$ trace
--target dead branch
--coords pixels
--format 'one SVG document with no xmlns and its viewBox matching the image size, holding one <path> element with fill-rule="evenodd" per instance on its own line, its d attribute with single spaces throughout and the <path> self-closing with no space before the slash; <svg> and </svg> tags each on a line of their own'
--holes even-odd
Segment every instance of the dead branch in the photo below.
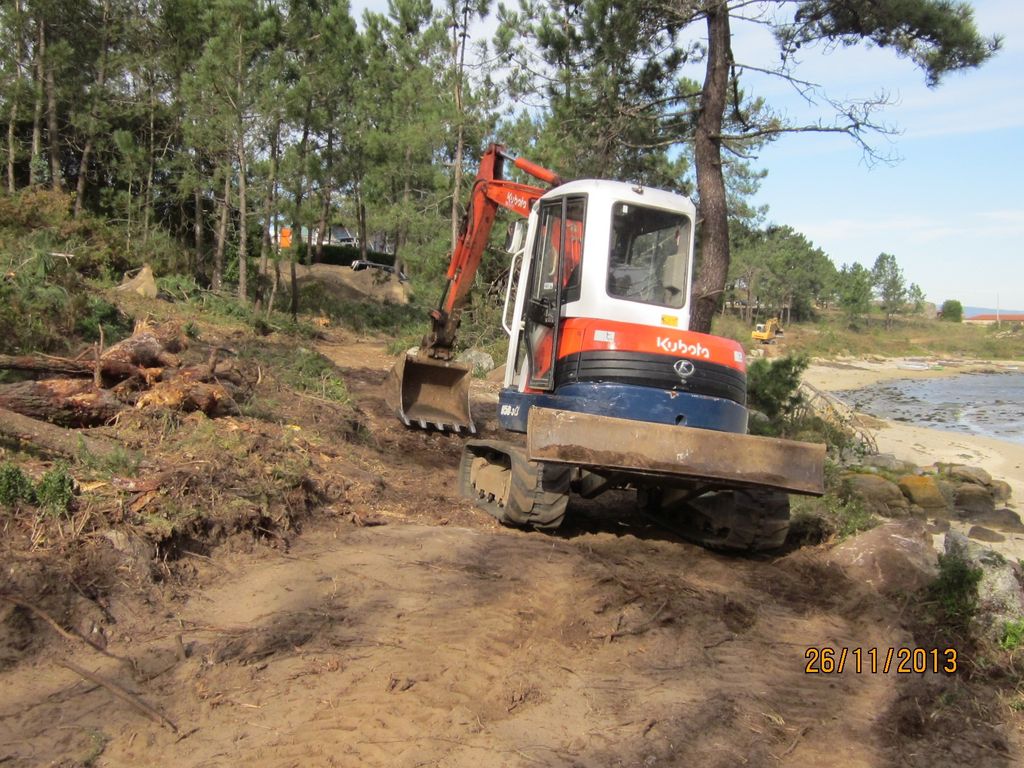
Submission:
<svg viewBox="0 0 1024 768">
<path fill-rule="evenodd" d="M 68 661 L 60 661 L 60 665 L 74 672 L 87 680 L 105 688 L 118 698 L 124 701 L 156 723 L 168 728 L 175 734 L 179 733 L 179 729 L 170 719 L 117 683 L 107 680 Z"/>
<path fill-rule="evenodd" d="M 63 638 L 73 642 L 77 641 L 86 644 L 93 650 L 109 658 L 131 665 L 130 661 L 109 652 L 75 630 L 65 630 L 58 622 L 42 609 L 29 602 L 8 595 L 0 594 L 0 599 L 11 604 L 22 608 L 31 612 L 47 624 Z"/>
</svg>

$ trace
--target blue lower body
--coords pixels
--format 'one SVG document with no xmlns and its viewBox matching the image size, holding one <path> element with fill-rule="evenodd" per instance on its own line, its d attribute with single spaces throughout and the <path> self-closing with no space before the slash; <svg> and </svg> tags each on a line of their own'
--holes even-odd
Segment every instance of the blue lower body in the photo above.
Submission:
<svg viewBox="0 0 1024 768">
<path fill-rule="evenodd" d="M 745 407 L 727 399 L 634 385 L 605 383 L 574 383 L 562 387 L 553 393 L 523 393 L 509 389 L 502 390 L 499 397 L 499 422 L 504 429 L 526 433 L 529 408 L 534 406 L 607 416 L 617 418 L 746 434 L 747 428 L 747 411 Z"/>
</svg>

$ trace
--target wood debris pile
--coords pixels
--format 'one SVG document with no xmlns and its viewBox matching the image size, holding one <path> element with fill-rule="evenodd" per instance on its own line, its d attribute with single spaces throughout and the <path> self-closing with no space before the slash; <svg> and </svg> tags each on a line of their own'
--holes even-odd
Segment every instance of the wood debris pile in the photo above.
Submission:
<svg viewBox="0 0 1024 768">
<path fill-rule="evenodd" d="M 0 432 L 25 439 L 24 419 L 15 419 L 15 415 L 67 428 L 93 427 L 111 423 L 124 409 L 200 411 L 210 416 L 237 414 L 239 402 L 245 401 L 251 388 L 240 370 L 229 360 L 218 360 L 218 348 L 212 348 L 205 363 L 185 365 L 181 357 L 189 342 L 177 324 L 153 325 L 142 321 L 131 336 L 102 351 L 98 344 L 91 353 L 73 359 L 39 354 L 16 356 L 0 355 L 0 368 L 31 374 L 35 379 L 0 385 Z M 18 423 L 18 428 L 5 429 L 6 422 Z"/>
</svg>

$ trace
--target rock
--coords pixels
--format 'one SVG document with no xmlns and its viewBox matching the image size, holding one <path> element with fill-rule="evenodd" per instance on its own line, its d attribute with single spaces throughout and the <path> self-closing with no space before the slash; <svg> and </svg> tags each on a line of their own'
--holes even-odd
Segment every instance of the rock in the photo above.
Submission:
<svg viewBox="0 0 1024 768">
<path fill-rule="evenodd" d="M 938 518 L 930 521 L 926 526 L 926 531 L 930 534 L 941 534 L 950 530 L 950 521 L 946 519 Z"/>
<path fill-rule="evenodd" d="M 843 478 L 844 490 L 844 496 L 858 498 L 867 510 L 886 517 L 905 516 L 909 509 L 909 504 L 898 486 L 885 478 L 877 475 L 863 473 L 849 474 Z"/>
<path fill-rule="evenodd" d="M 984 486 L 991 484 L 992 480 L 991 475 L 985 470 L 981 468 L 964 465 L 949 465 L 945 473 L 955 479 Z"/>
<path fill-rule="evenodd" d="M 878 591 L 887 594 L 905 594 L 917 591 L 933 581 L 937 575 L 937 558 L 923 524 L 915 519 L 888 522 L 850 539 L 833 549 L 829 555 L 829 561 L 841 566 L 851 578 L 868 584 Z"/>
<path fill-rule="evenodd" d="M 132 569 L 142 572 L 148 571 L 149 565 L 156 555 L 155 545 L 145 537 L 132 534 L 122 530 L 114 529 L 106 529 L 102 534 L 111 544 L 115 550 L 125 555 Z"/>
<path fill-rule="evenodd" d="M 901 474 L 915 474 L 916 466 L 909 462 L 898 459 L 892 454 L 884 453 L 864 456 L 860 463 L 863 465 Z"/>
<path fill-rule="evenodd" d="M 1006 540 L 1004 536 L 988 528 L 978 525 L 974 525 L 969 530 L 967 534 L 968 538 L 980 541 L 992 543 L 1000 543 Z"/>
<path fill-rule="evenodd" d="M 474 373 L 479 374 L 484 374 L 494 369 L 495 365 L 493 358 L 491 355 L 481 350 L 471 349 L 463 352 L 457 358 L 457 362 L 471 367 Z"/>
<path fill-rule="evenodd" d="M 912 475 L 905 475 L 899 479 L 898 485 L 903 494 L 912 502 L 926 510 L 948 510 L 949 506 L 933 477 L 925 475 L 920 476 Z"/>
<path fill-rule="evenodd" d="M 995 504 L 991 491 L 981 485 L 977 485 L 972 482 L 965 482 L 957 487 L 955 492 L 954 503 L 955 508 L 964 512 L 969 516 L 994 512 Z"/>
<path fill-rule="evenodd" d="M 990 642 L 997 643 L 1001 640 L 1006 623 L 1024 620 L 1024 591 L 1021 586 L 1021 570 L 1019 565 L 1009 562 L 999 553 L 969 540 L 960 533 L 949 531 L 945 538 L 945 555 L 959 557 L 966 561 L 970 567 L 980 569 L 982 573 L 978 586 L 978 603 L 975 621 L 979 630 Z"/>
<path fill-rule="evenodd" d="M 1007 482 L 1000 480 L 993 480 L 990 486 L 994 498 L 996 502 L 1003 503 L 1010 499 L 1012 491 L 1011 486 Z"/>
<path fill-rule="evenodd" d="M 136 276 L 130 279 L 126 279 L 121 285 L 117 286 L 117 290 L 121 290 L 133 292 L 147 298 L 156 298 L 158 293 L 158 289 L 152 269 L 149 264 L 145 264 Z"/>
<path fill-rule="evenodd" d="M 1024 533 L 1024 526 L 1019 515 L 1015 512 L 1007 508 L 1001 508 L 1001 509 L 970 516 L 972 522 L 994 528 L 1006 532 L 1011 532 Z"/>
<path fill-rule="evenodd" d="M 503 383 L 506 369 L 506 363 L 496 367 L 485 377 L 488 382 Z"/>
</svg>

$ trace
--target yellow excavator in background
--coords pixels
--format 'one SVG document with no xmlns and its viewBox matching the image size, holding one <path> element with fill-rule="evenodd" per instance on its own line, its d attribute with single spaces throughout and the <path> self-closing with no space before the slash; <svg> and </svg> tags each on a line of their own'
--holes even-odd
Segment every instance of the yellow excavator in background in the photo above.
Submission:
<svg viewBox="0 0 1024 768">
<path fill-rule="evenodd" d="M 771 318 L 765 323 L 760 323 L 756 325 L 755 329 L 751 334 L 751 338 L 763 344 L 771 344 L 776 342 L 776 337 L 784 335 L 784 332 L 781 326 L 778 318 Z"/>
</svg>

